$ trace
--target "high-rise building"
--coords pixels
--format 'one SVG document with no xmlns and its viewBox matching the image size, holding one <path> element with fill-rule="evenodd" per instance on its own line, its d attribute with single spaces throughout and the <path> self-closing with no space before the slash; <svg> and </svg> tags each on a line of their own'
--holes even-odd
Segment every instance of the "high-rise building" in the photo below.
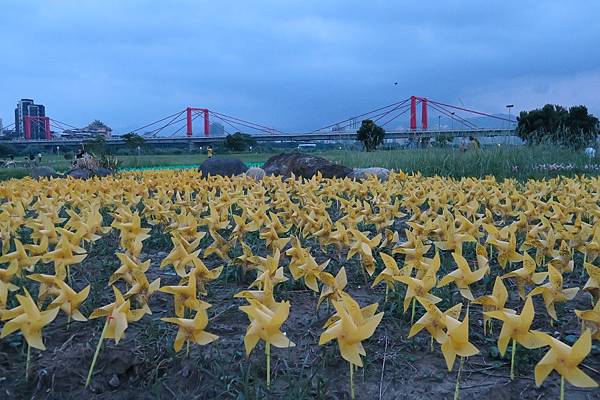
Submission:
<svg viewBox="0 0 600 400">
<path fill-rule="evenodd" d="M 45 120 L 45 109 L 44 105 L 34 103 L 33 99 L 21 99 L 17 104 L 15 111 L 15 129 L 16 137 L 21 138 L 26 136 L 26 120 L 29 119 L 30 133 L 30 139 L 42 139 L 46 138 L 46 134 L 47 124 Z"/>
<path fill-rule="evenodd" d="M 224 136 L 224 131 L 225 133 L 224 126 L 218 122 L 214 122 L 210 124 L 209 131 L 210 136 Z"/>
</svg>

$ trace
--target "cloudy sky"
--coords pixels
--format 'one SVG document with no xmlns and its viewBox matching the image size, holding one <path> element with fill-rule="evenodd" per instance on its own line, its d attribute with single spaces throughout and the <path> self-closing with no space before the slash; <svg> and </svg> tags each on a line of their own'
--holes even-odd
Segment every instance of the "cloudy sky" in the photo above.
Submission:
<svg viewBox="0 0 600 400">
<path fill-rule="evenodd" d="M 170 114 L 189 106 L 204 107 L 288 131 L 307 131 L 413 95 L 417 95 L 493 113 L 505 112 L 505 104 L 514 103 L 516 111 L 553 103 L 565 105 L 586 104 L 595 115 L 600 114 L 600 1 L 469 0 L 416 2 L 319 0 L 239 1 L 29 0 L 1 0 L 0 11 L 0 116 L 6 125 L 14 120 L 13 111 L 17 100 L 26 96 L 46 105 L 50 117 L 81 127 L 97 117 L 121 133 Z"/>
</svg>

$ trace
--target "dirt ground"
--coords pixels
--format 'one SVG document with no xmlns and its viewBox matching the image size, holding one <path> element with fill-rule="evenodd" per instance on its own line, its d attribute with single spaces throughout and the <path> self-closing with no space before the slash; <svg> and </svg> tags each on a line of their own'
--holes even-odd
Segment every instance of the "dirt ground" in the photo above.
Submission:
<svg viewBox="0 0 600 400">
<path fill-rule="evenodd" d="M 160 321 L 160 317 L 173 316 L 172 296 L 162 293 L 155 295 L 150 302 L 153 313 L 130 325 L 123 340 L 117 346 L 111 339 L 104 342 L 90 387 L 84 388 L 85 379 L 104 321 L 73 322 L 68 326 L 63 314 L 43 332 L 47 351 L 32 351 L 29 381 L 25 379 L 25 355 L 21 336 L 15 334 L 0 342 L 0 399 L 251 399 L 349 399 L 349 365 L 341 359 L 336 343 L 318 346 L 323 324 L 332 312 L 324 305 L 316 312 L 317 295 L 291 280 L 277 287 L 276 298 L 291 300 L 291 314 L 282 328 L 297 345 L 293 349 L 272 349 L 272 386 L 267 390 L 265 379 L 266 362 L 262 343 L 247 357 L 244 350 L 243 339 L 248 322 L 245 314 L 237 309 L 245 301 L 233 298 L 234 294 L 247 288 L 251 277 L 242 278 L 232 265 L 218 280 L 208 286 L 209 322 L 207 330 L 219 336 L 219 340 L 206 346 L 192 345 L 188 356 L 184 350 L 176 354 L 172 346 L 177 327 Z M 334 273 L 342 263 L 349 272 L 347 291 L 363 306 L 379 301 L 386 315 L 372 338 L 364 342 L 367 355 L 364 359 L 365 366 L 355 373 L 356 399 L 453 399 L 459 359 L 449 373 L 438 345 L 430 352 L 429 335 L 422 333 L 411 339 L 407 339 L 410 323 L 410 312 L 402 313 L 403 290 L 391 294 L 384 305 L 384 284 L 374 289 L 366 287 L 356 261 L 332 262 Z M 461 377 L 461 399 L 559 399 L 560 378 L 554 372 L 541 388 L 534 386 L 533 369 L 546 349 L 530 350 L 519 347 L 516 355 L 518 375 L 514 381 L 509 379 L 510 355 L 500 358 L 495 347 L 500 324 L 496 321 L 493 336 L 483 336 L 480 306 L 470 306 L 471 340 L 482 352 L 465 360 Z M 109 276 L 117 267 L 116 238 L 111 233 L 94 246 L 85 262 L 72 273 L 78 290 L 91 282 L 93 288 L 84 308 L 87 315 L 96 307 L 112 302 L 112 291 L 105 286 Z M 543 318 L 537 318 L 535 328 L 569 339 L 579 337 L 579 326 L 572 308 L 590 308 L 589 295 L 580 293 L 575 300 L 557 308 L 563 322 L 553 326 L 538 323 Z M 145 244 L 145 257 L 153 259 L 148 278 L 162 277 L 161 285 L 176 284 L 178 280 L 170 268 L 159 269 L 158 265 L 169 249 L 167 240 Z M 584 363 L 584 371 L 600 383 L 600 347 L 596 341 L 591 353 Z M 600 389 L 579 389 L 567 384 L 566 398 L 571 400 L 600 399 Z M 476 296 L 491 291 L 491 278 L 474 290 Z M 581 285 L 583 281 L 572 275 L 572 281 L 565 282 L 566 287 Z M 540 296 L 536 296 L 536 312 L 545 314 Z M 508 307 L 520 309 L 521 301 L 511 297 Z M 209 267 L 221 265 L 219 259 L 206 262 Z M 452 293 L 454 304 L 460 301 L 458 293 Z M 443 310 L 451 305 L 448 301 L 439 305 Z M 320 254 L 317 261 L 322 261 L 326 255 Z M 423 313 L 419 309 L 416 318 Z"/>
</svg>

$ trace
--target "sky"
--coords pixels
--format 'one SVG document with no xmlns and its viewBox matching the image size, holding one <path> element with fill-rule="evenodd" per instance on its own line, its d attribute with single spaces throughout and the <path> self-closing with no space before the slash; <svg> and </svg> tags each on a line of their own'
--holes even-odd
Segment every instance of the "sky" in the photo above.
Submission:
<svg viewBox="0 0 600 400">
<path fill-rule="evenodd" d="M 1 0 L 0 9 L 0 116 L 6 126 L 14 120 L 14 108 L 19 98 L 30 98 L 45 105 L 48 116 L 75 126 L 83 126 L 98 118 L 121 134 L 191 106 L 210 109 L 288 132 L 308 131 L 416 95 L 491 113 L 506 113 L 505 105 L 514 103 L 513 113 L 553 103 L 567 106 L 585 104 L 595 116 L 600 114 L 600 1 L 459 0 L 430 2 L 313 0 L 234 1 L 34 0 Z M 406 127 L 407 118 L 396 123 Z"/>
</svg>

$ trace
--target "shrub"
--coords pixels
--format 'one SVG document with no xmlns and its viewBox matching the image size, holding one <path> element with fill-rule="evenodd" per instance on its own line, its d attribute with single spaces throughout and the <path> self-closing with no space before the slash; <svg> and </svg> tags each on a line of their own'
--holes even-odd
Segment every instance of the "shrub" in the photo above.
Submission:
<svg viewBox="0 0 600 400">
<path fill-rule="evenodd" d="M 381 127 L 376 124 L 371 120 L 367 119 L 368 120 L 363 120 L 361 126 L 357 132 L 357 140 L 362 142 L 364 147 L 367 152 L 375 150 L 378 146 L 382 144 L 385 136 L 385 130 Z"/>
</svg>

